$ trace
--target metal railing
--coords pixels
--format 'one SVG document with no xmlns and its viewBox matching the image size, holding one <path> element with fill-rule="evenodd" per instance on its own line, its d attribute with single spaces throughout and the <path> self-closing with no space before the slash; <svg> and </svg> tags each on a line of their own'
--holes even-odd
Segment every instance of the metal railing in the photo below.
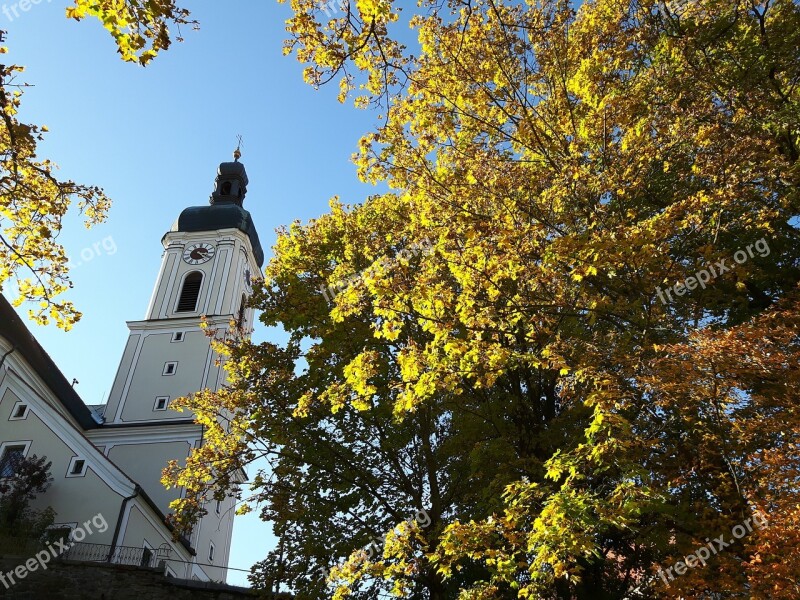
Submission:
<svg viewBox="0 0 800 600">
<path fill-rule="evenodd" d="M 115 564 L 148 567 L 158 567 L 163 562 L 169 559 L 171 548 L 163 546 L 157 550 L 152 550 L 147 548 L 118 546 L 114 547 L 108 545 L 84 543 L 76 543 L 59 557 L 68 560 L 91 562 L 102 562 Z"/>
</svg>

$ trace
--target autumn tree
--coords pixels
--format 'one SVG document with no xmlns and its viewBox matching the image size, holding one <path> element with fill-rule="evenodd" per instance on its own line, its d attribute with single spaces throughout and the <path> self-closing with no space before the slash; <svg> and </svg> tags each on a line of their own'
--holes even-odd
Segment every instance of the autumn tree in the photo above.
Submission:
<svg viewBox="0 0 800 600">
<path fill-rule="evenodd" d="M 72 303 L 59 297 L 71 287 L 67 255 L 58 239 L 63 218 L 74 201 L 84 217 L 87 229 L 105 220 L 110 202 L 101 188 L 58 179 L 54 162 L 38 157 L 37 147 L 48 127 L 24 123 L 19 116 L 23 90 L 27 85 L 19 79 L 24 67 L 16 65 L 0 65 L 0 195 L 0 290 L 12 294 L 12 302 L 16 307 L 26 302 L 36 305 L 28 313 L 35 322 L 45 324 L 53 320 L 60 328 L 69 329 L 82 315 Z M 67 9 L 67 16 L 80 20 L 88 16 L 98 18 L 114 38 L 123 60 L 145 65 L 161 51 L 167 49 L 176 34 L 168 26 L 193 25 L 187 10 L 177 7 L 174 0 L 75 0 L 75 4 Z M 2 46 L 0 56 L 8 51 Z"/>
<path fill-rule="evenodd" d="M 387 0 L 362 0 L 339 4 L 293 0 L 287 50 L 295 52 L 313 86 L 338 79 L 343 99 L 380 110 L 385 124 L 363 137 L 355 161 L 361 180 L 386 184 L 390 191 L 350 206 L 333 201 L 330 215 L 281 231 L 263 288 L 252 299 L 266 325 L 282 325 L 290 334 L 289 345 L 235 343 L 227 347 L 231 388 L 183 400 L 214 433 L 181 471 L 174 464 L 165 481 L 187 486 L 189 494 L 174 506 L 189 524 L 209 494 L 225 493 L 236 470 L 259 456 L 276 456 L 275 470 L 256 473 L 252 490 L 278 528 L 279 544 L 259 577 L 274 580 L 276 567 L 291 569 L 290 585 L 304 589 L 298 563 L 333 564 L 352 540 L 356 549 L 329 573 L 330 596 L 354 598 L 379 581 L 395 595 L 418 598 L 508 598 L 797 597 L 800 569 L 797 550 L 798 416 L 798 190 L 800 6 L 787 0 L 767 3 L 702 0 L 682 6 L 600 0 L 576 7 L 565 1 L 519 3 L 484 0 L 424 2 L 406 20 L 416 34 L 416 44 L 397 33 L 402 7 Z M 384 527 L 401 525 L 396 518 L 374 520 L 381 489 L 424 472 L 439 485 L 467 480 L 436 513 L 439 523 L 428 531 L 387 530 L 384 556 L 366 561 L 347 515 Z M 394 447 L 402 455 L 426 437 L 425 422 L 446 426 L 432 465 L 411 461 L 393 467 L 382 454 Z M 659 574 L 720 535 L 731 541 L 701 565 L 663 578 Z M 378 426 L 393 439 L 354 465 L 333 456 L 356 456 Z M 769 524 L 732 541 L 731 530 L 764 514 Z M 415 486 L 426 509 L 436 501 L 432 484 Z M 442 588 L 419 585 L 432 567 Z M 329 537 L 310 545 L 320 526 Z"/>
<path fill-rule="evenodd" d="M 31 456 L 23 457 L 13 454 L 0 464 L 3 474 L 0 484 L 0 535 L 14 538 L 39 539 L 53 523 L 55 514 L 51 507 L 39 510 L 30 507 L 31 502 L 47 490 L 52 482 L 50 471 L 52 463 L 44 457 Z"/>
<path fill-rule="evenodd" d="M 198 23 L 190 17 L 189 10 L 180 6 L 176 0 L 74 0 L 74 4 L 66 8 L 66 16 L 79 21 L 89 16 L 99 19 L 105 28 L 113 37 L 122 60 L 146 65 L 157 56 L 159 52 L 167 50 L 174 40 L 182 41 L 181 26 L 198 27 Z"/>
</svg>

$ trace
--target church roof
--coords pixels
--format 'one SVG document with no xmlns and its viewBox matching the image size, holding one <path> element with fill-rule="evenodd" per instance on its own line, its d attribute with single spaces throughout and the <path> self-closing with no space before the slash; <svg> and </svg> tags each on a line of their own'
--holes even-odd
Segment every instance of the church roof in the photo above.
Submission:
<svg viewBox="0 0 800 600">
<path fill-rule="evenodd" d="M 64 407 L 84 430 L 101 428 L 101 425 L 94 418 L 90 409 L 83 401 L 54 362 L 33 335 L 5 297 L 0 293 L 0 335 L 11 344 L 12 349 L 9 353 L 19 353 L 55 395 Z M 163 512 L 140 485 L 132 479 L 109 458 L 103 455 L 102 458 L 121 472 L 135 486 L 136 494 L 142 498 L 161 520 L 171 533 L 175 529 Z M 181 535 L 179 542 L 193 555 L 197 554 L 186 538 Z M 0 365 L 5 357 L 0 353 Z"/>
<path fill-rule="evenodd" d="M 4 337 L 12 346 L 12 351 L 20 353 L 57 397 L 64 407 L 80 425 L 84 429 L 93 429 L 99 427 L 91 412 L 54 362 L 38 342 L 4 296 L 0 293 L 0 336 Z"/>
<path fill-rule="evenodd" d="M 234 228 L 246 233 L 250 240 L 254 255 L 259 267 L 263 266 L 264 254 L 251 214 L 243 208 L 249 182 L 244 164 L 239 162 L 241 152 L 237 146 L 233 162 L 223 162 L 218 166 L 215 187 L 208 206 L 197 206 L 188 208 L 183 211 L 171 229 L 174 232 L 188 232 L 211 231 Z"/>
<path fill-rule="evenodd" d="M 264 254 L 251 214 L 241 206 L 231 202 L 217 203 L 206 206 L 187 207 L 180 215 L 170 231 L 179 232 L 215 231 L 221 229 L 235 228 L 247 234 L 250 240 L 253 250 L 253 254 L 260 268 L 264 262 Z"/>
</svg>

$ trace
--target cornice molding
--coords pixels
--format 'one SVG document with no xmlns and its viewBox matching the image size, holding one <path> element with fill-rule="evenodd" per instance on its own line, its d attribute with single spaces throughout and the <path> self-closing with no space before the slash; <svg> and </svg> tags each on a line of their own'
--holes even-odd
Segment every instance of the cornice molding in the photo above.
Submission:
<svg viewBox="0 0 800 600">
<path fill-rule="evenodd" d="M 124 426 L 104 427 L 87 432 L 89 438 L 94 444 L 102 446 L 113 445 L 127 445 L 141 443 L 186 442 L 192 446 L 202 439 L 203 429 L 202 425 L 193 423 L 157 425 L 144 427 L 140 426 Z"/>
</svg>

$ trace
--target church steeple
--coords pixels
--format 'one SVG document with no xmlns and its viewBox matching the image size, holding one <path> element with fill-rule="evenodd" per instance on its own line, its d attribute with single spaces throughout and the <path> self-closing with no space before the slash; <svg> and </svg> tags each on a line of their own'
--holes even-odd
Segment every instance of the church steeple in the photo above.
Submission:
<svg viewBox="0 0 800 600">
<path fill-rule="evenodd" d="M 127 323 L 132 333 L 110 395 L 106 418 L 113 423 L 149 422 L 176 418 L 177 414 L 165 409 L 171 399 L 207 388 L 217 390 L 226 379 L 201 325 L 201 317 L 205 317 L 205 326 L 225 332 L 233 320 L 243 332 L 249 330 L 253 319 L 252 309 L 247 308 L 246 300 L 252 293 L 252 281 L 260 276 L 264 255 L 251 215 L 242 205 L 247 190 L 248 178 L 237 148 L 233 162 L 220 163 L 210 204 L 186 208 L 161 240 L 165 250 L 145 320 Z"/>
<path fill-rule="evenodd" d="M 249 181 L 244 164 L 240 162 L 241 152 L 237 147 L 233 162 L 224 162 L 219 165 L 215 182 L 215 188 L 210 198 L 209 205 L 189 207 L 182 212 L 170 232 L 207 232 L 232 228 L 238 229 L 247 235 L 250 242 L 252 256 L 260 268 L 264 263 L 264 255 L 252 217 L 243 207 Z"/>
<path fill-rule="evenodd" d="M 172 410 L 173 399 L 205 390 L 217 391 L 227 384 L 227 374 L 208 334 L 219 339 L 229 334 L 232 321 L 236 326 L 237 335 L 248 335 L 254 319 L 253 310 L 247 306 L 253 279 L 260 277 L 264 256 L 251 215 L 242 206 L 249 182 L 238 151 L 233 161 L 220 164 L 210 204 L 186 208 L 161 240 L 164 251 L 151 300 L 144 320 L 127 322 L 130 333 L 105 409 L 104 437 L 95 440 L 107 456 L 138 481 L 162 511 L 168 513 L 172 501 L 179 497 L 180 490 L 168 490 L 160 484 L 161 471 L 170 459 L 184 460 L 191 450 L 203 445 L 203 427 L 192 421 L 192 415 Z M 193 566 L 197 573 L 206 573 L 213 579 L 224 579 L 229 554 L 235 499 L 229 497 L 214 504 L 193 531 L 191 542 L 203 567 Z M 124 523 L 134 522 L 133 502 Z"/>
<path fill-rule="evenodd" d="M 247 191 L 248 179 L 244 165 L 238 161 L 241 156 L 240 149 L 238 147 L 234 153 L 234 162 L 225 162 L 220 164 L 217 175 L 215 185 L 215 189 L 210 198 L 210 204 L 234 203 L 238 206 L 242 206 Z"/>
</svg>

